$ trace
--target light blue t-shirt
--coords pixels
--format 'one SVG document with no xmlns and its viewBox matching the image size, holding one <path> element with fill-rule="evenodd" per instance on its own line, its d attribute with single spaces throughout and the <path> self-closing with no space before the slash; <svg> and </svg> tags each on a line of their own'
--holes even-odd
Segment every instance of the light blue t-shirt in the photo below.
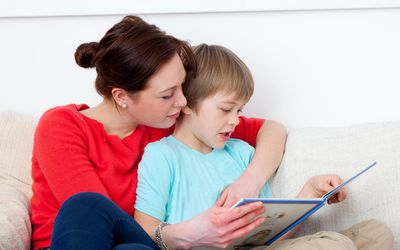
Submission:
<svg viewBox="0 0 400 250">
<path fill-rule="evenodd" d="M 226 143 L 225 147 L 220 149 L 215 149 L 209 153 L 204 154 L 187 146 L 171 135 L 157 142 L 151 143 L 147 145 L 141 162 L 139 165 L 138 176 L 137 197 L 135 207 L 136 209 L 161 221 L 172 223 L 178 223 L 184 220 L 190 219 L 200 213 L 208 209 L 214 205 L 222 192 L 228 185 L 232 183 L 243 173 L 253 156 L 255 149 L 245 142 L 237 139 L 229 139 Z M 261 192 L 260 197 L 273 197 L 267 182 Z"/>
</svg>

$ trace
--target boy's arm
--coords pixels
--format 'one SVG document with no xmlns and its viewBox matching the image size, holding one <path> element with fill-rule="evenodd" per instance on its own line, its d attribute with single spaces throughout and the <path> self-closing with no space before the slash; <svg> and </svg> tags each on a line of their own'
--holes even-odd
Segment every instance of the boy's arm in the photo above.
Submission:
<svg viewBox="0 0 400 250">
<path fill-rule="evenodd" d="M 320 198 L 327 193 L 335 188 L 340 185 L 344 181 L 337 175 L 328 174 L 330 175 L 319 175 L 311 177 L 304 185 L 299 193 L 295 198 Z M 347 194 L 345 189 L 341 189 L 335 196 L 328 200 L 328 204 L 332 204 L 341 202 L 346 199 Z M 300 228 L 303 223 L 301 223 L 295 227 L 279 239 L 281 240 L 291 238 Z"/>
<path fill-rule="evenodd" d="M 255 154 L 249 165 L 239 179 L 229 186 L 224 192 L 219 201 L 219 204 L 225 207 L 229 207 L 236 203 L 240 198 L 247 197 L 258 197 L 261 189 L 269 178 L 274 174 L 280 164 L 284 152 L 287 134 L 286 130 L 282 124 L 278 122 L 270 120 L 265 121 L 260 127 L 260 119 L 241 118 L 241 125 L 240 123 L 232 136 L 243 140 L 253 145 L 255 140 Z"/>
</svg>

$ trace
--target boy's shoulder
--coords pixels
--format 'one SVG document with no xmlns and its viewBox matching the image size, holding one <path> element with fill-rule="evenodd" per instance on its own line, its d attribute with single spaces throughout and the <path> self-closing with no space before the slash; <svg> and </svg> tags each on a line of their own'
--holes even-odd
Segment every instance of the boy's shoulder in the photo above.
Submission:
<svg viewBox="0 0 400 250">
<path fill-rule="evenodd" d="M 224 149 L 231 157 L 239 161 L 244 162 L 246 163 L 246 167 L 249 162 L 253 156 L 255 149 L 245 141 L 238 139 L 228 139 L 226 143 Z"/>
<path fill-rule="evenodd" d="M 235 149 L 254 149 L 251 145 L 244 141 L 239 139 L 231 138 L 226 141 L 225 148 Z"/>
<path fill-rule="evenodd" d="M 175 154 L 178 149 L 177 148 L 173 140 L 171 140 L 172 135 L 165 137 L 157 141 L 149 143 L 147 145 L 145 148 L 145 153 L 149 154 L 149 153 L 153 154 L 162 155 L 166 155 Z"/>
</svg>

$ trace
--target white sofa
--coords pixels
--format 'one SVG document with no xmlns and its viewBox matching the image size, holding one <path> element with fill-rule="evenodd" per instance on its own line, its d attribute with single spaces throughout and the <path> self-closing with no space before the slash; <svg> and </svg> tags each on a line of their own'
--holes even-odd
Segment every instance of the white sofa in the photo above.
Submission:
<svg viewBox="0 0 400 250">
<path fill-rule="evenodd" d="M 284 159 L 278 172 L 271 182 L 271 187 L 276 197 L 294 197 L 309 176 L 326 173 L 337 173 L 345 179 L 352 175 L 372 162 L 377 161 L 378 165 L 349 185 L 347 189 L 349 194 L 348 199 L 342 203 L 337 205 L 324 207 L 309 219 L 305 223 L 299 234 L 311 233 L 321 230 L 340 230 L 364 219 L 375 218 L 382 220 L 390 226 L 395 236 L 395 249 L 399 249 L 400 229 L 400 217 L 399 213 L 400 205 L 400 186 L 397 182 L 400 178 L 400 121 L 394 121 L 333 128 L 314 128 L 292 129 L 289 133 Z M 1 111 L 0 116 L 0 249 L 30 249 L 31 226 L 29 219 L 29 199 L 31 195 L 31 155 L 34 129 L 37 119 L 9 111 Z"/>
</svg>

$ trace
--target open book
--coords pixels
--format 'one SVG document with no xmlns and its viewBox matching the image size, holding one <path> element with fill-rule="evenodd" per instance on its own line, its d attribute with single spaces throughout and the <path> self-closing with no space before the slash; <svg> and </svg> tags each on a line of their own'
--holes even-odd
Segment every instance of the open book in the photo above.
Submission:
<svg viewBox="0 0 400 250">
<path fill-rule="evenodd" d="M 288 199 L 266 198 L 248 198 L 242 199 L 232 207 L 237 207 L 252 202 L 260 201 L 263 202 L 266 209 L 264 214 L 262 214 L 266 219 L 263 224 L 244 237 L 237 240 L 226 249 L 249 249 L 261 245 L 270 245 L 290 230 L 313 214 L 327 203 L 328 199 L 332 197 L 343 187 L 359 176 L 367 171 L 371 168 L 376 165 L 376 162 L 373 163 L 331 191 L 325 194 L 323 197 L 315 199 Z"/>
</svg>

